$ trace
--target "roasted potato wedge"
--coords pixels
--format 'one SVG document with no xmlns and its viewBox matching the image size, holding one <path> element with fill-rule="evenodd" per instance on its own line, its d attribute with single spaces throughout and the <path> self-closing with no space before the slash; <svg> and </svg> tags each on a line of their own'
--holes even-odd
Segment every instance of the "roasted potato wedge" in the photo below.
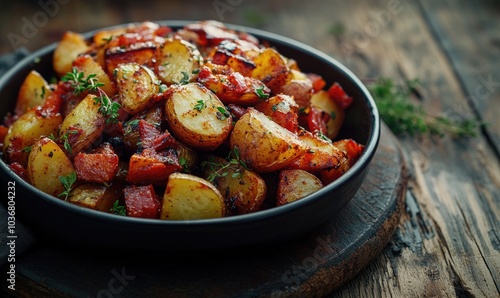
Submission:
<svg viewBox="0 0 500 298">
<path fill-rule="evenodd" d="M 230 144 L 231 148 L 237 148 L 240 154 L 240 158 L 247 164 L 249 168 L 259 172 L 272 172 L 282 169 L 309 150 L 308 145 L 298 138 L 298 136 L 271 120 L 264 114 L 250 107 L 247 113 L 240 117 L 234 126 L 233 130 L 230 137 Z"/>
<path fill-rule="evenodd" d="M 328 92 L 324 90 L 321 90 L 311 96 L 310 104 L 324 111 L 330 115 L 330 119 L 328 121 L 326 125 L 327 131 L 326 136 L 333 140 L 338 134 L 343 123 L 345 116 L 345 112 L 336 102 L 332 100 L 328 94 Z"/>
<path fill-rule="evenodd" d="M 18 95 L 15 109 L 14 113 L 19 116 L 25 113 L 29 109 L 37 106 L 41 106 L 45 100 L 52 92 L 48 83 L 36 70 L 32 70 L 26 77 L 21 86 Z"/>
<path fill-rule="evenodd" d="M 282 86 L 286 84 L 292 76 L 285 60 L 275 49 L 271 48 L 266 48 L 256 57 L 254 58 L 254 62 L 256 66 L 251 72 L 251 76 L 265 83 L 275 94 L 281 92 Z"/>
<path fill-rule="evenodd" d="M 211 183 L 199 177 L 193 175 L 181 173 L 172 173 L 169 177 L 163 199 L 163 203 L 161 209 L 161 219 L 178 220 L 186 220 L 203 219 L 223 217 L 226 213 L 226 209 L 222 195 Z"/>
<path fill-rule="evenodd" d="M 156 101 L 150 100 L 153 95 L 159 92 L 159 87 L 158 80 L 153 71 L 146 67 L 135 63 L 127 63 L 121 64 L 116 68 L 115 74 L 115 78 L 119 94 L 119 99 L 124 110 L 128 113 L 133 115 L 153 105 Z"/>
<path fill-rule="evenodd" d="M 172 39 L 167 39 L 163 45 L 159 48 L 155 68 L 159 78 L 166 84 L 174 84 L 185 83 L 193 81 L 199 71 L 201 66 L 203 63 L 203 58 L 198 50 L 196 46 L 184 40 L 177 38 Z"/>
<path fill-rule="evenodd" d="M 13 161 L 10 157 L 11 151 L 11 145 L 15 144 L 16 148 L 12 148 L 17 150 L 14 151 L 23 150 L 22 152 L 16 152 L 22 155 L 15 160 L 26 166 L 28 158 L 28 152 L 23 149 L 31 147 L 41 136 L 48 136 L 57 132 L 58 127 L 63 121 L 60 114 L 49 114 L 47 115 L 35 109 L 30 109 L 16 120 L 9 128 L 3 144 L 4 152 L 8 160 Z"/>
<path fill-rule="evenodd" d="M 232 127 L 232 118 L 225 108 L 222 102 L 209 90 L 200 84 L 196 83 L 191 83 L 175 88 L 166 102 L 165 108 L 166 116 L 169 124 L 170 130 L 176 138 L 188 145 L 203 151 L 209 151 L 214 149 L 221 145 L 228 136 Z"/>
<path fill-rule="evenodd" d="M 96 74 L 95 79 L 96 78 L 98 82 L 105 84 L 100 87 L 110 98 L 115 95 L 117 91 L 115 85 L 111 80 L 100 64 L 93 59 L 90 55 L 82 55 L 75 59 L 72 65 L 77 68 L 79 72 L 83 72 L 87 76 L 91 74 Z"/>
<path fill-rule="evenodd" d="M 61 77 L 70 72 L 73 65 L 73 61 L 81 54 L 86 52 L 89 48 L 83 36 L 77 33 L 71 32 L 69 31 L 65 33 L 54 51 L 53 58 L 53 67 L 58 76 Z"/>
<path fill-rule="evenodd" d="M 310 149 L 305 153 L 288 165 L 286 169 L 300 169 L 314 173 L 325 170 L 339 167 L 347 161 L 347 157 L 346 153 L 333 145 L 329 139 L 325 139 L 308 131 L 303 130 L 299 132 L 298 136 Z"/>
<path fill-rule="evenodd" d="M 298 169 L 294 170 L 284 170 L 280 172 L 279 176 L 279 180 L 276 205 L 281 206 L 298 200 L 321 189 L 323 185 L 320 179 L 318 179 L 315 175 L 303 170 Z"/>
<path fill-rule="evenodd" d="M 204 178 L 211 180 L 223 196 L 228 210 L 228 215 L 242 214 L 251 213 L 259 210 L 266 196 L 267 188 L 265 181 L 256 173 L 246 168 L 233 159 L 229 161 L 221 157 L 210 156 L 204 163 Z"/>
<path fill-rule="evenodd" d="M 311 97 L 314 91 L 312 81 L 304 74 L 296 70 L 291 70 L 292 79 L 282 86 L 281 93 L 292 96 L 299 107 L 304 107 L 308 106 L 311 100 Z"/>
<path fill-rule="evenodd" d="M 360 157 L 365 147 L 362 145 L 351 139 L 345 139 L 334 142 L 333 145 L 341 150 L 345 153 L 347 157 L 347 161 L 343 163 L 338 167 L 327 170 L 321 172 L 319 176 L 322 181 L 325 185 L 337 179 L 350 169 Z"/>
<path fill-rule="evenodd" d="M 100 185 L 90 184 L 84 184 L 77 187 L 71 191 L 68 201 L 74 204 L 91 209 L 107 212 L 109 212 L 113 205 L 113 203 L 121 198 L 118 188 L 113 186 L 109 187 L 104 186 Z"/>
<path fill-rule="evenodd" d="M 105 128 L 105 118 L 99 111 L 100 107 L 100 103 L 96 102 L 96 96 L 89 94 L 65 117 L 60 127 L 59 136 L 60 139 L 67 139 L 72 151 L 68 152 L 71 156 L 75 156 L 79 152 L 87 148 L 102 135 Z"/>
<path fill-rule="evenodd" d="M 53 196 L 58 197 L 65 189 L 59 178 L 75 172 L 74 168 L 70 160 L 62 149 L 53 141 L 47 137 L 43 137 L 36 142 L 33 146 L 29 156 L 27 171 L 31 184 L 41 191 Z"/>
</svg>

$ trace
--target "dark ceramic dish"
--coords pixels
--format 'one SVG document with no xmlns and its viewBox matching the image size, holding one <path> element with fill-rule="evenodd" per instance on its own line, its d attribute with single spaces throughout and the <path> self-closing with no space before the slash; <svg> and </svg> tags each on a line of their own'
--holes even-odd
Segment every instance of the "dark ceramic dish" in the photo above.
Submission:
<svg viewBox="0 0 500 298">
<path fill-rule="evenodd" d="M 346 118 L 340 137 L 348 137 L 366 145 L 365 151 L 355 165 L 343 176 L 314 194 L 287 205 L 250 214 L 216 219 L 189 221 L 169 221 L 123 217 L 83 208 L 63 201 L 41 192 L 15 175 L 4 162 L 0 160 L 0 175 L 3 181 L 16 181 L 16 216 L 45 237 L 49 236 L 68 244 L 86 247 L 142 249 L 151 250 L 200 250 L 279 242 L 291 239 L 305 233 L 334 216 L 345 206 L 356 193 L 364 180 L 378 144 L 380 130 L 378 113 L 374 101 L 365 87 L 353 73 L 334 59 L 305 44 L 271 33 L 244 27 L 227 25 L 234 29 L 247 32 L 277 48 L 280 53 L 296 60 L 303 71 L 320 74 L 326 81 L 328 85 L 337 80 L 355 101 L 346 113 Z M 0 108 L 0 118 L 13 110 L 20 85 L 30 70 L 35 69 L 48 79 L 52 76 L 52 54 L 56 45 L 52 44 L 33 53 L 7 72 L 0 80 L 0 97 L 2 101 Z M 177 29 L 190 22 L 183 21 L 158 22 Z M 91 36 L 94 32 L 90 32 L 85 36 Z"/>
</svg>

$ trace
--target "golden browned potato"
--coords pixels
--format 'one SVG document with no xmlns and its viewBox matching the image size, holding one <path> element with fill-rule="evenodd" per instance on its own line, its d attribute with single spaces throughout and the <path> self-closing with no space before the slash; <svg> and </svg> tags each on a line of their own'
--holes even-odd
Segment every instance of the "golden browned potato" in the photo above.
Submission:
<svg viewBox="0 0 500 298">
<path fill-rule="evenodd" d="M 291 163 L 287 167 L 287 169 L 301 169 L 313 173 L 328 169 L 337 168 L 347 161 L 347 156 L 345 152 L 333 145 L 329 139 L 325 139 L 306 130 L 301 130 L 298 135 L 301 140 L 310 148 L 307 152 Z"/>
<path fill-rule="evenodd" d="M 188 173 L 192 172 L 195 168 L 198 160 L 198 152 L 185 145 L 180 142 L 176 142 L 173 146 L 173 148 L 177 153 L 178 158 L 180 166 L 182 167 L 182 172 Z"/>
<path fill-rule="evenodd" d="M 246 163 L 249 168 L 259 172 L 272 172 L 282 169 L 309 150 L 308 145 L 298 138 L 298 136 L 271 120 L 264 114 L 250 107 L 247 113 L 240 117 L 234 127 L 230 137 L 230 144 L 231 148 L 236 147 L 240 154 L 240 158 Z"/>
<path fill-rule="evenodd" d="M 23 114 L 30 108 L 38 106 L 43 104 L 45 100 L 52 92 L 49 85 L 45 79 L 36 71 L 32 70 L 26 77 L 21 86 L 18 95 L 15 110 L 15 114 L 19 116 Z"/>
<path fill-rule="evenodd" d="M 31 184 L 41 191 L 53 196 L 58 197 L 65 189 L 59 178 L 62 177 L 67 176 L 76 171 L 75 170 L 71 162 L 62 149 L 55 142 L 48 138 L 45 137 L 38 140 L 33 146 L 29 156 L 27 171 Z"/>
<path fill-rule="evenodd" d="M 84 184 L 79 186 L 72 190 L 67 200 L 72 203 L 80 206 L 96 210 L 107 212 L 112 208 L 114 202 L 120 199 L 120 194 L 117 188 L 112 186 L 108 187 L 100 185 L 90 184 Z"/>
<path fill-rule="evenodd" d="M 212 150 L 221 145 L 228 136 L 232 127 L 232 118 L 216 95 L 200 84 L 196 83 L 185 84 L 174 89 L 166 102 L 165 108 L 166 116 L 169 124 L 170 130 L 175 137 L 189 146 L 205 151 Z"/>
<path fill-rule="evenodd" d="M 115 78 L 119 94 L 119 98 L 123 109 L 130 114 L 134 115 L 154 104 L 156 101 L 150 100 L 153 95 L 159 92 L 159 87 L 158 80 L 153 71 L 146 67 L 135 63 L 127 63 L 125 64 L 120 64 L 117 68 L 115 74 L 116 74 Z"/>
<path fill-rule="evenodd" d="M 50 135 L 56 133 L 59 126 L 63 121 L 60 114 L 50 114 L 46 115 L 41 113 L 34 109 L 30 109 L 20 117 L 10 126 L 4 141 L 4 153 L 7 154 L 7 159 L 9 159 L 9 153 L 11 144 L 15 142 L 18 149 L 23 149 L 33 145 L 40 137 Z M 21 164 L 27 165 L 26 164 L 28 156 L 28 152 L 24 151 Z"/>
<path fill-rule="evenodd" d="M 328 121 L 326 125 L 327 129 L 327 137 L 333 140 L 338 134 L 343 123 L 345 117 L 345 113 L 343 109 L 339 107 L 339 105 L 329 97 L 328 92 L 324 90 L 321 90 L 316 93 L 312 95 L 310 103 L 314 106 L 324 111 L 330 115 L 330 119 Z"/>
<path fill-rule="evenodd" d="M 71 32 L 69 31 L 65 33 L 54 51 L 53 58 L 53 67 L 59 77 L 63 77 L 66 73 L 70 72 L 74 61 L 77 57 L 79 55 L 86 52 L 89 48 L 83 36 L 77 33 Z"/>
<path fill-rule="evenodd" d="M 263 82 L 275 93 L 279 93 L 284 85 L 290 80 L 291 74 L 289 69 L 285 60 L 275 49 L 271 48 L 265 48 L 256 58 L 255 56 L 254 61 L 256 68 L 252 70 L 251 76 Z"/>
<path fill-rule="evenodd" d="M 181 173 L 172 173 L 169 177 L 163 199 L 160 219 L 177 220 L 184 220 L 203 219 L 224 217 L 226 210 L 222 195 L 211 183 L 199 177 L 193 175 Z"/>
<path fill-rule="evenodd" d="M 229 161 L 223 158 L 212 156 L 203 162 L 204 168 L 204 178 L 213 183 L 223 196 L 228 210 L 228 215 L 252 213 L 259 210 L 266 196 L 267 188 L 265 181 L 256 173 L 247 169 L 234 159 Z"/>
<path fill-rule="evenodd" d="M 114 84 L 109 77 L 100 64 L 93 59 L 90 55 L 82 55 L 75 59 L 73 66 L 77 68 L 79 72 L 83 72 L 87 76 L 93 74 L 97 75 L 95 77 L 97 81 L 104 84 L 104 86 L 99 87 L 110 97 L 116 94 L 117 91 Z"/>
<path fill-rule="evenodd" d="M 155 68 L 159 78 L 166 84 L 174 84 L 185 83 L 193 81 L 199 71 L 201 66 L 203 63 L 203 58 L 198 50 L 196 46 L 182 39 L 175 38 L 173 39 L 167 39 L 163 45 L 159 49 Z"/>
<path fill-rule="evenodd" d="M 300 199 L 319 190 L 323 187 L 322 181 L 314 175 L 304 170 L 297 169 L 295 170 L 284 170 L 280 172 L 279 177 L 279 181 L 277 195 L 277 199 L 276 203 L 278 207 L 279 206 L 287 204 Z"/>
<path fill-rule="evenodd" d="M 67 139 L 72 151 L 68 152 L 71 156 L 75 156 L 79 152 L 87 148 L 102 135 L 105 127 L 105 118 L 99 111 L 100 103 L 96 102 L 96 96 L 89 94 L 64 118 L 59 131 L 59 139 Z"/>
</svg>

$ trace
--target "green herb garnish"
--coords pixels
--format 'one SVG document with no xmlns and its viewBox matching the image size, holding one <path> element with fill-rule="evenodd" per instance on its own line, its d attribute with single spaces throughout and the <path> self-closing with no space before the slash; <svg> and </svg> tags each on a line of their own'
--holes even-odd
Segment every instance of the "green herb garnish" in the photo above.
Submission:
<svg viewBox="0 0 500 298">
<path fill-rule="evenodd" d="M 255 94 L 261 99 L 265 99 L 269 98 L 269 94 L 265 93 L 264 88 L 266 87 L 262 86 L 255 89 Z"/>
<path fill-rule="evenodd" d="M 381 117 L 384 121 L 395 134 L 424 135 L 426 134 L 442 136 L 448 134 L 457 137 L 467 137 L 476 136 L 479 128 L 484 124 L 475 120 L 469 119 L 459 120 L 455 119 L 451 119 L 445 116 L 433 116 L 426 113 L 421 106 L 414 104 L 410 101 L 411 96 L 416 94 L 416 88 L 418 84 L 418 80 L 407 81 L 405 85 L 395 85 L 391 79 L 384 78 L 368 86 L 370 91 L 376 102 Z"/>
<path fill-rule="evenodd" d="M 205 108 L 207 107 L 206 102 L 206 101 L 201 100 L 197 100 L 197 101 L 194 107 L 192 108 L 195 110 L 200 111 Z"/>
<path fill-rule="evenodd" d="M 119 200 L 116 200 L 113 204 L 112 208 L 110 209 L 110 213 L 119 215 L 124 216 L 126 216 L 126 206 L 120 205 L 120 204 Z"/>
<path fill-rule="evenodd" d="M 59 176 L 59 179 L 62 184 L 64 188 L 64 191 L 58 195 L 60 196 L 58 197 L 64 197 L 65 202 L 66 201 L 72 189 L 73 184 L 76 182 L 77 175 L 76 177 L 76 172 L 72 172 L 66 176 Z"/>
<path fill-rule="evenodd" d="M 217 107 L 216 117 L 220 120 L 224 120 L 230 117 L 231 116 L 230 114 L 225 108 L 221 107 Z"/>
<path fill-rule="evenodd" d="M 61 79 L 61 81 L 70 83 L 74 94 L 77 95 L 81 94 L 83 92 L 96 92 L 98 88 L 105 85 L 105 84 L 98 81 L 95 74 L 90 74 L 85 79 L 85 75 L 83 72 L 79 72 L 77 68 L 73 67 L 71 72 L 66 73 Z"/>
</svg>

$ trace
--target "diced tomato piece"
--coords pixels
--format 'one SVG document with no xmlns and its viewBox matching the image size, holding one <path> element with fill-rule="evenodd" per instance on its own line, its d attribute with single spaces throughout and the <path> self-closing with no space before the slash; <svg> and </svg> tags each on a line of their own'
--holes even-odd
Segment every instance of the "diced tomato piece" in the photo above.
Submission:
<svg viewBox="0 0 500 298">
<path fill-rule="evenodd" d="M 114 152 L 108 143 L 105 147 L 94 153 L 88 153 L 90 154 L 79 152 L 74 159 L 74 165 L 78 179 L 88 182 L 101 183 L 110 183 L 114 178 L 118 170 L 119 157 Z"/>
<path fill-rule="evenodd" d="M 157 153 L 155 150 L 146 148 L 141 153 L 137 153 L 132 155 L 129 162 L 129 169 L 127 174 L 126 181 L 131 184 L 144 185 L 150 184 L 159 185 L 165 185 L 170 174 L 181 170 L 182 168 L 179 163 L 178 157 L 175 150 L 171 149 Z"/>
<path fill-rule="evenodd" d="M 364 145 L 358 143 L 352 139 L 344 139 L 334 143 L 334 145 L 340 149 L 344 150 L 347 154 L 349 166 L 352 166 L 358 160 L 362 153 L 365 147 Z"/>
<path fill-rule="evenodd" d="M 335 101 L 340 107 L 341 108 L 345 110 L 346 109 L 352 104 L 353 98 L 346 94 L 344 90 L 341 86 L 341 85 L 336 82 L 328 89 L 328 93 L 331 99 Z"/>
<path fill-rule="evenodd" d="M 247 112 L 247 109 L 243 107 L 233 104 L 228 104 L 227 109 L 228 107 L 228 110 L 231 114 L 233 116 L 233 120 L 237 120 L 238 119 L 244 114 Z"/>
<path fill-rule="evenodd" d="M 140 141 L 142 142 L 142 147 L 145 148 L 154 149 L 158 151 L 165 149 L 170 146 L 175 145 L 176 141 L 172 135 L 166 130 L 163 133 L 152 124 L 142 119 L 141 119 L 138 126 L 139 128 Z"/>
<path fill-rule="evenodd" d="M 154 31 L 154 33 L 156 36 L 165 37 L 174 30 L 171 28 L 167 26 L 160 26 L 159 28 Z"/>
<path fill-rule="evenodd" d="M 26 168 L 24 168 L 21 164 L 17 162 L 14 162 L 9 165 L 9 168 L 21 178 L 26 181 L 29 182 L 29 180 Z"/>
<path fill-rule="evenodd" d="M 327 123 L 330 119 L 330 115 L 324 111 L 314 106 L 309 106 L 300 112 L 299 119 L 299 124 L 307 130 L 311 132 L 320 132 L 323 134 L 327 134 Z"/>
<path fill-rule="evenodd" d="M 314 93 L 315 93 L 323 89 L 326 85 L 326 81 L 319 75 L 311 73 L 310 73 L 306 75 L 311 80 L 313 87 Z"/>
<path fill-rule="evenodd" d="M 8 127 L 7 127 L 4 125 L 0 125 L 0 143 L 1 145 L 0 150 L 2 146 L 3 147 L 4 140 L 6 136 L 8 133 Z"/>
<path fill-rule="evenodd" d="M 29 148 L 23 148 L 23 136 L 21 135 L 17 135 L 10 139 L 10 145 L 6 148 L 5 153 L 5 158 L 8 163 L 16 163 L 16 162 L 24 166 L 27 166 L 28 158 L 28 152 L 30 152 L 25 150 Z"/>
<path fill-rule="evenodd" d="M 159 214 L 160 206 L 160 201 L 152 185 L 148 185 L 146 186 L 128 186 L 123 189 L 125 205 L 127 211 L 127 215 L 131 217 L 150 218 L 158 218 Z"/>
</svg>

